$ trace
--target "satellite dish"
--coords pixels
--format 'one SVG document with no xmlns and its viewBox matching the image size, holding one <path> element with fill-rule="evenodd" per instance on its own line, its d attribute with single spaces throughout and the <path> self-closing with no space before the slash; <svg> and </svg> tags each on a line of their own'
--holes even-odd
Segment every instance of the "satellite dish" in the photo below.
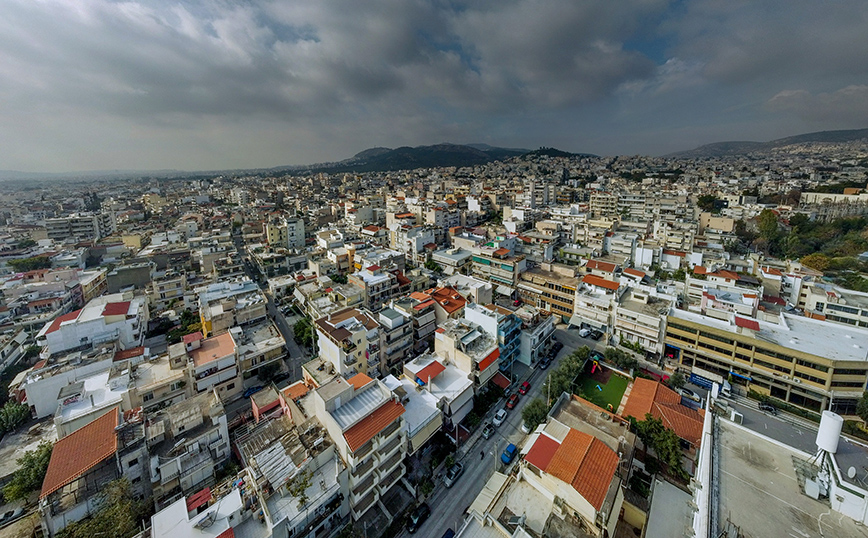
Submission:
<svg viewBox="0 0 868 538">
<path fill-rule="evenodd" d="M 852 466 L 851 465 L 847 471 L 847 474 L 848 478 L 853 479 L 854 479 L 856 475 L 856 471 L 855 467 Z"/>
</svg>

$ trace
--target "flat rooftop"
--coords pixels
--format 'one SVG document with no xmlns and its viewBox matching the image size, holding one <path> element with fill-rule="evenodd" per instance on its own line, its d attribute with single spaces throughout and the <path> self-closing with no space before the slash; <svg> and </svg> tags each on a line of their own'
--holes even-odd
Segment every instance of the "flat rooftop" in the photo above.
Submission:
<svg viewBox="0 0 868 538">
<path fill-rule="evenodd" d="M 831 511 L 828 504 L 811 498 L 801 493 L 792 458 L 804 459 L 805 455 L 727 421 L 720 420 L 720 496 L 720 524 L 725 524 L 727 517 L 746 536 L 793 536 L 799 538 L 841 537 L 868 538 L 868 527 L 857 526 L 853 519 Z"/>
<path fill-rule="evenodd" d="M 787 324 L 776 324 L 764 321 L 758 321 L 760 329 L 756 334 L 757 339 L 832 360 L 853 361 L 868 361 L 868 330 L 797 316 L 782 314 L 780 318 Z M 736 328 L 733 323 L 682 310 L 672 309 L 668 315 L 673 318 L 701 324 L 734 333 Z"/>
</svg>

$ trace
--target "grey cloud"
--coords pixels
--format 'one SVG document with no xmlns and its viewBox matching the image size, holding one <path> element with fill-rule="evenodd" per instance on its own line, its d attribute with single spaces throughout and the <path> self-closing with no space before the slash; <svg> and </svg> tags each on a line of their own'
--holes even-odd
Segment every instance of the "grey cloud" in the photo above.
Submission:
<svg viewBox="0 0 868 538">
<path fill-rule="evenodd" d="M 812 122 L 822 122 L 837 121 L 853 127 L 861 127 L 868 124 L 868 85 L 851 85 L 832 92 L 823 92 L 815 94 L 805 90 L 786 90 L 778 93 L 766 103 L 766 108 L 772 112 L 783 113 L 792 113 L 805 120 Z"/>
</svg>

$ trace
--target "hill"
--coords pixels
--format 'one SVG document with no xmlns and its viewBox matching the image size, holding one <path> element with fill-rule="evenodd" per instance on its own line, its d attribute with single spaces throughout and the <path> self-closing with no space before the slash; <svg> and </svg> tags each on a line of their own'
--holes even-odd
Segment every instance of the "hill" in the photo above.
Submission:
<svg viewBox="0 0 868 538">
<path fill-rule="evenodd" d="M 704 145 L 694 149 L 670 154 L 665 156 L 669 158 L 701 158 L 731 156 L 768 151 L 799 144 L 826 144 L 850 142 L 868 138 L 868 129 L 858 129 L 856 130 L 847 130 L 825 131 L 802 134 L 783 138 L 767 142 L 739 141 L 720 142 Z"/>
</svg>

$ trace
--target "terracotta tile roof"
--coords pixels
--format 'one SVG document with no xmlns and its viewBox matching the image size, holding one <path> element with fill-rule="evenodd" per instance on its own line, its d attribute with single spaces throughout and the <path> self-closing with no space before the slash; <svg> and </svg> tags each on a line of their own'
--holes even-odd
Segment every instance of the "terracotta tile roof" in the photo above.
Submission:
<svg viewBox="0 0 868 538">
<path fill-rule="evenodd" d="M 493 363 L 499 358 L 500 353 L 499 348 L 495 348 L 492 352 L 481 361 L 479 363 L 479 370 L 480 372 L 485 370 Z"/>
<path fill-rule="evenodd" d="M 466 301 L 455 288 L 448 287 L 436 288 L 431 294 L 431 296 L 449 315 L 464 307 L 466 303 Z"/>
<path fill-rule="evenodd" d="M 231 526 L 224 531 L 215 538 L 235 538 L 234 530 Z"/>
<path fill-rule="evenodd" d="M 557 450 L 560 446 L 559 442 L 545 434 L 539 436 L 526 455 L 525 460 L 539 469 L 545 471 Z"/>
<path fill-rule="evenodd" d="M 416 374 L 416 378 L 427 384 L 445 370 L 445 367 L 439 361 L 435 360 L 423 368 Z"/>
<path fill-rule="evenodd" d="M 372 232 L 376 232 L 380 230 L 380 229 L 378 226 L 374 225 L 368 225 L 363 228 L 363 230 Z"/>
<path fill-rule="evenodd" d="M 419 301 L 426 301 L 432 298 L 429 295 L 425 293 L 416 291 L 416 292 L 411 292 L 410 297 Z"/>
<path fill-rule="evenodd" d="M 405 412 L 404 406 L 400 403 L 394 400 L 389 400 L 370 414 L 344 432 L 344 437 L 351 451 L 355 452 L 393 422 Z"/>
<path fill-rule="evenodd" d="M 117 447 L 117 437 L 115 430 L 118 424 L 118 409 L 113 409 L 100 417 L 58 441 L 54 446 L 47 471 L 43 482 L 40 500 L 80 477 L 103 461 L 115 454 Z"/>
<path fill-rule="evenodd" d="M 669 249 L 665 249 L 664 248 L 663 253 L 667 255 L 672 255 L 680 257 L 686 257 L 686 253 L 682 251 L 678 251 Z"/>
<path fill-rule="evenodd" d="M 614 264 L 597 260 L 590 260 L 587 265 L 587 269 L 595 269 L 600 270 L 606 272 L 612 273 L 616 270 L 616 265 Z"/>
<path fill-rule="evenodd" d="M 740 316 L 735 316 L 735 322 L 736 326 L 749 329 L 756 331 L 760 331 L 760 326 L 756 320 L 749 319 L 738 317 Z"/>
<path fill-rule="evenodd" d="M 298 399 L 302 397 L 308 393 L 309 389 L 304 383 L 300 380 L 296 382 L 283 389 L 283 393 L 285 397 L 293 401 Z"/>
<path fill-rule="evenodd" d="M 708 273 L 707 269 L 703 266 L 697 265 L 695 265 L 693 269 L 694 274 L 700 275 L 704 275 Z"/>
<path fill-rule="evenodd" d="M 236 347 L 231 335 L 229 332 L 223 334 L 205 339 L 202 342 L 199 348 L 191 350 L 188 353 L 192 359 L 196 367 L 232 354 L 235 352 Z"/>
<path fill-rule="evenodd" d="M 373 380 L 370 377 L 364 373 L 358 373 L 346 380 L 351 385 L 357 390 L 360 389 Z"/>
<path fill-rule="evenodd" d="M 499 256 L 504 256 L 508 255 L 510 251 L 506 248 L 498 248 L 492 253 Z"/>
<path fill-rule="evenodd" d="M 708 276 L 718 277 L 731 280 L 738 280 L 739 276 L 738 274 L 730 271 L 724 270 L 720 270 L 713 273 L 707 273 Z"/>
<path fill-rule="evenodd" d="M 685 406 L 681 405 L 681 396 L 671 389 L 654 380 L 637 378 L 634 382 L 629 396 L 622 413 L 625 418 L 630 416 L 643 421 L 649 412 L 654 418 L 661 419 L 664 426 L 672 430 L 681 438 L 698 447 L 701 440 L 702 425 L 704 418 L 704 411 L 698 411 Z"/>
<path fill-rule="evenodd" d="M 144 355 L 144 346 L 138 346 L 133 348 L 125 350 L 120 350 L 115 353 L 113 360 L 118 361 L 124 360 L 139 356 Z"/>
<path fill-rule="evenodd" d="M 605 279 L 596 275 L 585 275 L 582 280 L 587 284 L 615 291 L 619 288 L 619 283 Z"/>
<path fill-rule="evenodd" d="M 643 272 L 632 268 L 626 268 L 622 271 L 626 274 L 642 278 L 646 276 L 646 273 Z"/>
<path fill-rule="evenodd" d="M 396 214 L 395 217 L 396 218 L 400 219 L 416 217 L 413 213 L 407 212 L 408 213 L 404 213 Z"/>
<path fill-rule="evenodd" d="M 80 313 L 81 313 L 82 309 L 80 309 L 73 312 L 55 318 L 46 332 L 48 334 L 58 330 L 63 322 L 76 320 Z"/>
<path fill-rule="evenodd" d="M 445 333 L 445 328 L 441 327 L 440 327 L 434 332 L 441 334 Z"/>
<path fill-rule="evenodd" d="M 618 456 L 614 451 L 599 440 L 588 434 L 574 429 L 570 429 L 563 441 L 556 450 L 547 467 L 546 472 L 559 479 L 569 484 L 597 510 L 601 508 L 605 498 L 618 464 Z"/>
<path fill-rule="evenodd" d="M 779 270 L 775 268 L 769 267 L 762 267 L 761 270 L 765 273 L 776 276 L 783 276 L 783 273 Z"/>
<path fill-rule="evenodd" d="M 121 302 L 107 303 L 104 308 L 102 314 L 104 316 L 110 316 L 125 315 L 129 312 L 130 302 L 128 301 Z"/>
<path fill-rule="evenodd" d="M 196 332 L 188 335 L 184 335 L 182 339 L 184 344 L 188 344 L 196 341 L 201 340 L 204 338 L 203 334 L 200 330 Z"/>
</svg>

